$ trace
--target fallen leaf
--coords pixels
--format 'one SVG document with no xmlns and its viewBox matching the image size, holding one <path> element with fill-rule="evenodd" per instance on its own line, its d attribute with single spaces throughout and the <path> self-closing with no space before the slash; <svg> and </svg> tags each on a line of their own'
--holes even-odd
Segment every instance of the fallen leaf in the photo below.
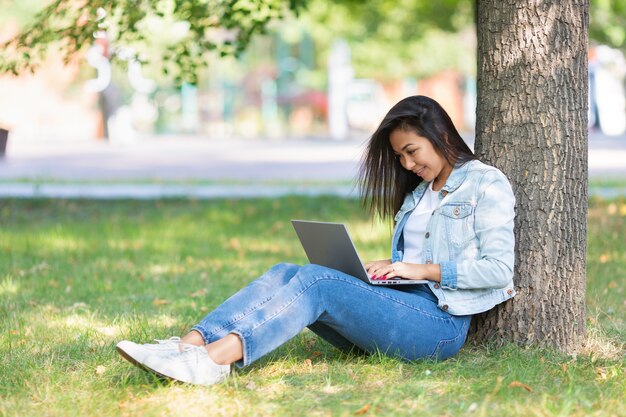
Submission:
<svg viewBox="0 0 626 417">
<path fill-rule="evenodd" d="M 164 305 L 169 304 L 169 302 L 168 300 L 156 298 L 156 299 L 153 300 L 152 304 L 155 306 L 160 306 Z"/>
<path fill-rule="evenodd" d="M 98 367 L 97 365 L 95 372 L 97 375 L 101 375 L 105 373 L 107 367 L 100 365 Z"/>
<path fill-rule="evenodd" d="M 531 392 L 533 391 L 531 387 L 521 382 L 517 381 L 513 381 L 507 386 L 509 387 L 513 387 L 522 388 L 529 392 Z"/>
<path fill-rule="evenodd" d="M 595 370 L 596 370 L 596 373 L 597 379 L 604 380 L 608 379 L 607 378 L 607 372 L 606 368 L 597 367 Z"/>
<path fill-rule="evenodd" d="M 366 404 L 354 413 L 356 415 L 361 415 L 366 414 L 369 410 L 371 406 L 370 404 Z"/>
<path fill-rule="evenodd" d="M 247 384 L 246 384 L 245 388 L 249 390 L 256 390 L 256 384 L 252 381 L 251 381 Z"/>
<path fill-rule="evenodd" d="M 599 262 L 602 264 L 606 263 L 610 260 L 610 256 L 607 254 L 602 254 L 599 258 Z"/>
<path fill-rule="evenodd" d="M 190 294 L 190 297 L 195 298 L 203 296 L 207 293 L 207 289 L 206 288 L 202 288 Z"/>
<path fill-rule="evenodd" d="M 314 359 L 322 355 L 322 352 L 320 351 L 314 351 L 314 353 L 313 351 L 309 357 L 309 359 Z"/>
<path fill-rule="evenodd" d="M 616 282 L 612 281 L 608 284 L 608 288 L 614 289 L 618 288 L 618 284 Z"/>
<path fill-rule="evenodd" d="M 228 243 L 227 247 L 229 248 L 237 251 L 241 249 L 241 245 L 240 241 L 236 238 L 231 238 Z"/>
<path fill-rule="evenodd" d="M 309 367 L 307 368 L 312 368 L 312 363 L 311 359 L 305 359 L 303 362 L 304 366 Z"/>
</svg>

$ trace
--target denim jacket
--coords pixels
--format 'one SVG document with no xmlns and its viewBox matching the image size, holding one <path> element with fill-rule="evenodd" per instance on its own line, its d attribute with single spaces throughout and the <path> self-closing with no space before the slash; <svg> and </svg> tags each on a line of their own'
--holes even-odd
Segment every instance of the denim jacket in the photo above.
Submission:
<svg viewBox="0 0 626 417">
<path fill-rule="evenodd" d="M 439 192 L 439 206 L 433 211 L 424 237 L 422 262 L 439 264 L 441 269 L 441 282 L 428 281 L 428 285 L 437 298 L 439 308 L 455 315 L 469 315 L 483 312 L 513 297 L 516 293 L 513 284 L 514 254 L 514 214 L 515 198 L 508 180 L 501 171 L 476 160 L 454 167 L 445 185 Z M 422 181 L 413 192 L 408 194 L 395 218 L 395 226 L 392 241 L 392 262 L 402 261 L 404 244 L 403 229 L 409 216 L 423 196 L 428 183 Z"/>
</svg>

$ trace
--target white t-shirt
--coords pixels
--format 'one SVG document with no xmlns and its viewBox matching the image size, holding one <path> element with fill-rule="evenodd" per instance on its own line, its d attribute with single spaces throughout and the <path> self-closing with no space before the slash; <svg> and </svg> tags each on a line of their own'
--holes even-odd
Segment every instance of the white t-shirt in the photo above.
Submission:
<svg viewBox="0 0 626 417">
<path fill-rule="evenodd" d="M 433 183 L 431 182 L 427 188 L 423 196 L 416 207 L 408 218 L 403 230 L 404 244 L 404 249 L 403 262 L 415 263 L 419 264 L 423 263 L 422 254 L 423 243 L 428 223 L 432 217 L 432 213 L 439 204 L 439 200 L 438 193 L 432 189 Z"/>
</svg>

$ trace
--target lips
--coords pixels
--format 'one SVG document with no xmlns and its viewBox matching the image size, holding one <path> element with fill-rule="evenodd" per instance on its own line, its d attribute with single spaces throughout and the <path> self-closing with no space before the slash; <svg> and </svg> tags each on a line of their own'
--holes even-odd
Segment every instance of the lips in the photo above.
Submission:
<svg viewBox="0 0 626 417">
<path fill-rule="evenodd" d="M 424 173 L 425 167 L 424 167 L 419 170 L 415 171 L 413 171 L 416 175 L 420 176 Z"/>
</svg>

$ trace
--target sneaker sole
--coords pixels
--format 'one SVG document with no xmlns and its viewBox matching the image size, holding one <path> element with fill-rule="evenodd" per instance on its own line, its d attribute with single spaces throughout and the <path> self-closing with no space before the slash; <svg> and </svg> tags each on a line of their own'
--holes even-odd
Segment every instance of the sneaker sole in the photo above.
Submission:
<svg viewBox="0 0 626 417">
<path fill-rule="evenodd" d="M 140 369 L 149 370 L 145 366 L 133 358 L 122 349 L 120 347 L 116 346 L 116 351 L 126 360 L 137 367 L 142 368 Z"/>
<path fill-rule="evenodd" d="M 168 381 L 172 381 L 184 384 L 188 384 L 206 386 L 213 385 L 215 384 L 201 384 L 195 383 L 188 381 L 184 381 L 177 379 L 171 377 L 163 374 L 153 369 L 146 365 L 139 362 L 133 358 L 131 356 L 118 346 L 116 346 L 117 352 L 126 360 L 135 366 L 143 370 L 154 374 L 160 378 Z M 227 376 L 223 379 L 225 379 L 229 376 Z"/>
<path fill-rule="evenodd" d="M 156 375 L 160 378 L 170 381 L 182 382 L 162 374 L 147 366 L 137 361 L 129 355 L 122 349 L 116 346 L 117 352 L 126 360 L 137 367 L 141 369 L 152 373 Z"/>
</svg>

